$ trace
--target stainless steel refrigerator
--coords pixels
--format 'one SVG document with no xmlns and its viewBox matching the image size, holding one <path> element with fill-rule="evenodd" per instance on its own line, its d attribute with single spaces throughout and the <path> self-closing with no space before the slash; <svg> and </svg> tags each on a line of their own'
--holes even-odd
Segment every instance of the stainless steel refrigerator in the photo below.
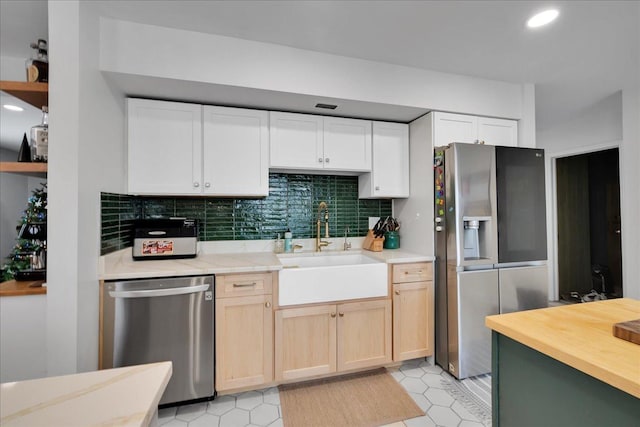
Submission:
<svg viewBox="0 0 640 427">
<path fill-rule="evenodd" d="M 544 150 L 458 143 L 436 148 L 434 163 L 435 207 L 436 363 L 459 379 L 491 372 L 491 333 L 484 325 L 484 318 L 489 315 L 545 307 L 548 302 L 545 201 Z"/>
</svg>

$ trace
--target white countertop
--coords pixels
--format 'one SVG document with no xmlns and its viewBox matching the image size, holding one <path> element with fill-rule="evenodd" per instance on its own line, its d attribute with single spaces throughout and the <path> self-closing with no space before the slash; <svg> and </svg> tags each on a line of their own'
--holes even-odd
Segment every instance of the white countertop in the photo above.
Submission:
<svg viewBox="0 0 640 427">
<path fill-rule="evenodd" d="M 172 362 L 155 363 L 62 376 L 7 383 L 0 385 L 0 426 L 63 426 L 67 427 L 80 426 L 116 425 L 121 426 L 148 426 L 156 412 L 158 404 L 172 373 Z"/>
<path fill-rule="evenodd" d="M 282 265 L 275 253 L 266 251 L 258 252 L 251 252 L 199 253 L 196 258 L 180 259 L 134 261 L 132 257 L 131 248 L 127 248 L 101 257 L 101 265 L 99 271 L 99 280 L 110 280 L 196 275 L 278 271 L 282 269 Z M 363 251 L 359 249 L 352 249 L 348 253 L 361 253 L 380 260 L 389 264 L 433 261 L 434 257 L 415 254 L 398 249 L 386 250 L 379 252 Z M 326 251 L 321 253 L 309 251 L 283 255 L 288 256 L 304 255 L 309 256 L 320 256 L 324 254 L 346 253 L 342 251 Z"/>
</svg>

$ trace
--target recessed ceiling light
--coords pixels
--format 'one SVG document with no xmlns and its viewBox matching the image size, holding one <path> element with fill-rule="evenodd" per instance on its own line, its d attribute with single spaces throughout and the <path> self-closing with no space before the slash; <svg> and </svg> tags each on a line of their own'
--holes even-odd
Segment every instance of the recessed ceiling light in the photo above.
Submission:
<svg viewBox="0 0 640 427">
<path fill-rule="evenodd" d="M 527 22 L 527 26 L 530 28 L 535 28 L 543 26 L 548 24 L 555 20 L 559 16 L 559 11 L 555 9 L 550 9 L 539 13 L 531 17 Z"/>
<path fill-rule="evenodd" d="M 13 111 L 17 111 L 19 112 L 25 110 L 21 107 L 9 104 L 4 104 L 3 107 L 8 110 Z"/>
</svg>

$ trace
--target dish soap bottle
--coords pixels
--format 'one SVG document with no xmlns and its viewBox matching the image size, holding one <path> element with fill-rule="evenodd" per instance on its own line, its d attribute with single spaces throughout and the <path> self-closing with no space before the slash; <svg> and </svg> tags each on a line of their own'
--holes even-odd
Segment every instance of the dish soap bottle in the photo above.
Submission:
<svg viewBox="0 0 640 427">
<path fill-rule="evenodd" d="M 43 106 L 42 108 L 43 116 L 41 125 L 36 125 L 31 128 L 30 135 L 30 141 L 31 157 L 33 162 L 47 162 L 48 158 L 48 106 Z"/>
<path fill-rule="evenodd" d="M 285 239 L 284 240 L 284 248 L 285 252 L 289 253 L 292 252 L 293 247 L 292 244 L 292 233 L 289 228 L 284 234 Z"/>
</svg>

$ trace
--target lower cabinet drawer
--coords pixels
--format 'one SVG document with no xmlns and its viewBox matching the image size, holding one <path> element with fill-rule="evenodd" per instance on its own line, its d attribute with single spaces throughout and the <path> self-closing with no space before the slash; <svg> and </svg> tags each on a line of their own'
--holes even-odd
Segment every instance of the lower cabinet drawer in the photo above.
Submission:
<svg viewBox="0 0 640 427">
<path fill-rule="evenodd" d="M 255 295 L 272 294 L 272 273 L 262 273 L 260 274 L 242 274 L 220 275 L 216 275 L 216 298 L 220 298 Z"/>
<path fill-rule="evenodd" d="M 393 265 L 392 279 L 393 283 L 399 283 L 416 282 L 433 280 L 433 272 L 431 263 L 409 263 L 405 264 L 397 264 Z"/>
</svg>

